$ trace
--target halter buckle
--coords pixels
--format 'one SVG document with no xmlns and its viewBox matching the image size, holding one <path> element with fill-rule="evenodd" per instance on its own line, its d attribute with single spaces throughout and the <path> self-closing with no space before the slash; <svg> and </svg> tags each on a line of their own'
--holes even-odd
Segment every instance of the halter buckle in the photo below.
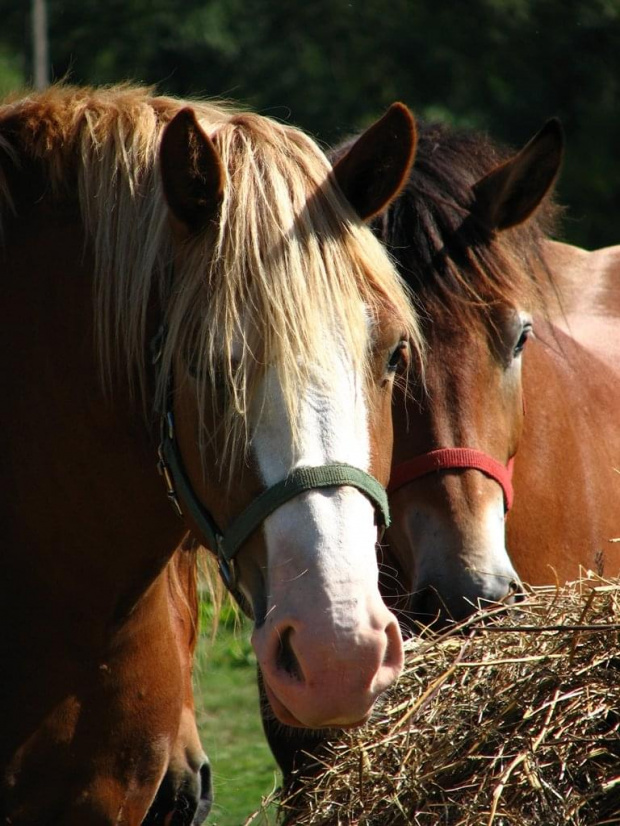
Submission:
<svg viewBox="0 0 620 826">
<path fill-rule="evenodd" d="M 232 594 L 236 591 L 238 583 L 238 570 L 234 559 L 227 559 L 224 553 L 224 536 L 218 533 L 216 538 L 217 546 L 216 550 L 219 570 L 225 585 Z"/>
</svg>

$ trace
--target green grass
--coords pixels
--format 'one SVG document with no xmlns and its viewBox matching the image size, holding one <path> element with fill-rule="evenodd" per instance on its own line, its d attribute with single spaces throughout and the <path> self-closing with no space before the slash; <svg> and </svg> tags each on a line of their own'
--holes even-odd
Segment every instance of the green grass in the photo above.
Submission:
<svg viewBox="0 0 620 826">
<path fill-rule="evenodd" d="M 250 630 L 247 623 L 238 624 L 230 607 L 223 609 L 215 642 L 211 642 L 212 609 L 208 602 L 204 602 L 202 609 L 202 633 L 197 652 L 195 679 L 196 712 L 203 746 L 211 761 L 215 796 L 214 808 L 206 823 L 215 826 L 243 826 L 250 815 L 260 808 L 262 799 L 269 796 L 281 780 L 263 734 L 259 710 L 256 677 L 256 661 L 249 642 Z M 251 822 L 254 826 L 275 822 L 275 815 L 261 815 Z"/>
</svg>

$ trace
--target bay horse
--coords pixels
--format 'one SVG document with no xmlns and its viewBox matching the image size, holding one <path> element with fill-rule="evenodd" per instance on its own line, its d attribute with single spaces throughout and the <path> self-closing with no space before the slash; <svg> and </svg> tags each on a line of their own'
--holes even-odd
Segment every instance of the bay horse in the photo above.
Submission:
<svg viewBox="0 0 620 826">
<path fill-rule="evenodd" d="M 223 104 L 174 100 L 128 84 L 100 90 L 59 85 L 0 107 L 0 257 L 1 275 L 0 372 L 4 390 L 0 416 L 0 537 L 1 581 L 0 815 L 12 824 L 139 824 L 182 747 L 188 671 L 170 596 L 167 564 L 188 529 L 216 554 L 223 579 L 254 619 L 253 642 L 273 711 L 282 722 L 313 727 L 359 725 L 403 667 L 399 625 L 380 597 L 375 546 L 378 531 L 389 522 L 385 489 L 391 462 L 391 404 L 394 375 L 421 339 L 402 283 L 381 244 L 363 223 L 387 207 L 407 178 L 415 149 L 415 125 L 407 107 L 395 103 L 333 168 L 312 140 L 290 126 Z M 164 815 L 191 824 L 195 813 Z"/>
<path fill-rule="evenodd" d="M 389 490 L 394 522 L 385 537 L 402 597 L 400 620 L 410 630 L 462 620 L 478 608 L 512 600 L 522 583 L 544 584 L 578 579 L 581 569 L 603 570 L 612 577 L 620 572 L 620 548 L 609 541 L 620 534 L 620 428 L 620 248 L 589 253 L 551 240 L 556 208 L 547 196 L 559 171 L 564 142 L 559 124 L 552 120 L 519 152 L 508 155 L 482 136 L 435 125 L 421 124 L 416 162 L 405 190 L 377 222 L 377 231 L 415 295 L 428 347 L 424 379 L 413 392 L 394 401 L 394 462 Z"/>
<path fill-rule="evenodd" d="M 480 133 L 419 121 L 416 157 L 406 188 L 372 224 L 412 291 L 426 341 L 424 370 L 410 373 L 409 386 L 395 391 L 393 468 L 388 489 L 393 520 L 381 549 L 381 587 L 387 603 L 396 613 L 407 636 L 432 626 L 435 631 L 465 618 L 478 609 L 517 599 L 524 582 L 544 585 L 578 578 L 583 567 L 615 576 L 620 572 L 620 545 L 609 543 L 620 531 L 620 246 L 589 253 L 550 239 L 560 211 L 549 197 L 563 157 L 563 137 L 558 123 L 552 120 L 518 153 L 509 153 Z M 263 705 L 264 730 L 290 793 L 296 790 L 295 770 L 312 774 L 326 737 L 323 732 L 306 733 L 284 728 Z M 335 160 L 352 145 L 348 141 L 331 154 Z"/>
</svg>

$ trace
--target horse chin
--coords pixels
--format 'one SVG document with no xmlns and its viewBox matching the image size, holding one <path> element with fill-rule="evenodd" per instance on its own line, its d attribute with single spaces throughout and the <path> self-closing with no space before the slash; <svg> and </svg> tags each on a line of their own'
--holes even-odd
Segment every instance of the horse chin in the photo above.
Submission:
<svg viewBox="0 0 620 826">
<path fill-rule="evenodd" d="M 370 712 L 358 721 L 352 722 L 341 722 L 335 721 L 320 725 L 309 722 L 304 722 L 295 717 L 283 703 L 278 698 L 269 686 L 263 675 L 263 685 L 268 702 L 274 715 L 280 723 L 292 728 L 303 729 L 311 731 L 338 729 L 342 730 L 345 729 L 356 728 L 365 724 L 370 717 Z"/>
<path fill-rule="evenodd" d="M 170 826 L 201 826 L 210 812 L 213 800 L 211 773 L 209 764 L 206 760 L 197 771 L 188 771 L 182 772 L 168 771 L 164 777 L 156 796 L 145 818 L 142 822 L 142 826 L 154 826 L 158 824 L 170 824 Z"/>
<path fill-rule="evenodd" d="M 521 602 L 525 596 L 518 583 L 501 597 L 494 598 L 480 595 L 475 598 L 467 599 L 461 595 L 453 596 L 446 595 L 433 586 L 426 586 L 417 591 L 411 599 L 408 613 L 409 617 L 408 624 L 413 625 L 422 632 L 429 631 L 437 633 L 446 631 L 457 626 L 480 611 L 489 613 L 488 622 L 497 615 L 503 605 L 507 608 Z"/>
</svg>

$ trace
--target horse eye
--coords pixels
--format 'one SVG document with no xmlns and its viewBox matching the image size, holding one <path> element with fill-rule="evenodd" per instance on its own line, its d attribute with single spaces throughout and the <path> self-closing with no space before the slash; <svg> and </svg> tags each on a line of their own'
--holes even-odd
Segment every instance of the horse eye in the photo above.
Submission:
<svg viewBox="0 0 620 826">
<path fill-rule="evenodd" d="M 210 384 L 219 391 L 226 387 L 226 376 L 224 370 L 220 367 L 216 367 L 215 372 L 209 376 L 209 371 L 204 367 L 200 367 L 200 360 L 197 354 L 192 354 L 186 361 L 187 372 L 191 378 L 197 381 L 203 379 L 210 380 Z"/>
<path fill-rule="evenodd" d="M 387 368 L 388 372 L 395 372 L 397 369 L 406 367 L 409 359 L 409 346 L 407 340 L 401 340 L 392 352 L 388 361 Z"/>
<path fill-rule="evenodd" d="M 532 325 L 528 323 L 523 326 L 521 333 L 513 351 L 513 358 L 517 358 L 522 352 L 524 348 L 526 343 L 533 333 L 533 329 Z"/>
<path fill-rule="evenodd" d="M 192 355 L 186 362 L 187 370 L 192 379 L 198 379 L 200 376 L 200 372 L 198 366 L 199 360 L 196 355 Z"/>
</svg>

